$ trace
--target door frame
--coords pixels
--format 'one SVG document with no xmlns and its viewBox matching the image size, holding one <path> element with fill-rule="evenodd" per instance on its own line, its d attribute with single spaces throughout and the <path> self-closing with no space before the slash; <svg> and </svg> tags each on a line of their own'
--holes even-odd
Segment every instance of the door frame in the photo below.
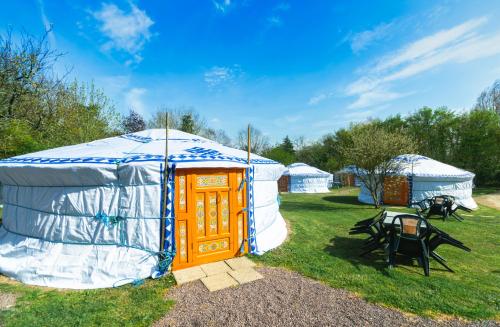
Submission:
<svg viewBox="0 0 500 327">
<path fill-rule="evenodd" d="M 175 175 L 175 196 L 174 194 L 175 234 L 176 253 L 172 263 L 172 270 L 177 270 L 215 261 L 209 256 L 202 258 L 196 257 L 194 247 L 197 224 L 196 226 L 195 188 L 194 186 L 196 175 L 228 174 L 228 180 L 229 188 L 228 193 L 229 205 L 230 251 L 231 257 L 241 256 L 248 253 L 248 214 L 246 210 L 247 204 L 247 183 L 246 176 L 247 172 L 245 168 L 177 168 Z M 243 253 L 239 251 L 240 245 L 238 245 L 238 221 L 240 215 L 243 222 L 243 236 L 244 248 Z M 180 204 L 182 190 L 179 184 L 180 176 L 184 176 L 184 194 L 185 204 L 183 209 Z M 241 191 L 241 201 L 240 203 L 237 190 L 238 188 L 238 172 L 245 183 Z M 180 251 L 184 251 L 186 259 L 180 255 Z M 185 233 L 184 240 L 181 240 L 181 232 Z M 180 227 L 184 228 L 183 232 Z M 228 258 L 218 259 L 223 260 Z"/>
</svg>

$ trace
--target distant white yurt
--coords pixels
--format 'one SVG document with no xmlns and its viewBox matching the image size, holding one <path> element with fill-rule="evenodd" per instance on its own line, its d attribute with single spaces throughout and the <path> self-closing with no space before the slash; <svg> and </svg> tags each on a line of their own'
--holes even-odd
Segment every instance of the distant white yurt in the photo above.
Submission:
<svg viewBox="0 0 500 327">
<path fill-rule="evenodd" d="M 384 186 L 382 194 L 384 204 L 407 205 L 428 198 L 439 195 L 449 195 L 454 196 L 457 202 L 462 205 L 471 209 L 477 208 L 477 204 L 472 197 L 473 181 L 475 174 L 421 155 L 409 154 L 399 156 L 394 159 L 403 162 L 404 168 L 398 176 L 388 176 L 384 182 Z M 358 198 L 360 202 L 372 204 L 373 202 L 371 195 L 365 185 L 362 182 L 360 192 Z"/>
<path fill-rule="evenodd" d="M 335 174 L 339 176 L 340 179 L 343 186 L 354 186 L 359 187 L 361 186 L 361 182 L 356 174 L 358 173 L 355 165 L 349 165 L 336 172 Z"/>
<path fill-rule="evenodd" d="M 174 130 L 169 131 L 168 177 L 165 184 L 165 130 L 153 129 L 78 145 L 64 147 L 0 160 L 0 181 L 3 191 L 3 224 L 0 228 L 0 272 L 28 284 L 65 288 L 84 289 L 118 286 L 135 280 L 164 274 L 169 268 L 177 269 L 229 258 L 247 253 L 261 254 L 280 245 L 287 236 L 286 225 L 278 210 L 277 181 L 285 169 L 283 165 L 253 154 L 248 165 L 246 152 L 224 146 L 204 138 Z"/>
<path fill-rule="evenodd" d="M 329 192 L 328 187 L 333 178 L 332 174 L 328 173 L 316 168 L 303 163 L 295 163 L 288 166 L 284 174 L 285 176 L 289 176 L 289 187 L 288 191 L 292 193 L 325 193 Z"/>
</svg>

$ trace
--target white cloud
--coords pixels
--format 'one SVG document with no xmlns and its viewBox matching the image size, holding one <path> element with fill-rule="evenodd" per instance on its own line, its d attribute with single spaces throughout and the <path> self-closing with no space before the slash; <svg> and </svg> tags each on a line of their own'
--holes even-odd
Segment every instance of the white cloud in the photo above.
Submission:
<svg viewBox="0 0 500 327">
<path fill-rule="evenodd" d="M 282 2 L 278 4 L 274 9 L 274 10 L 279 11 L 288 11 L 290 8 L 290 4 L 286 2 Z"/>
<path fill-rule="evenodd" d="M 359 95 L 357 100 L 348 106 L 349 109 L 356 109 L 363 108 L 376 105 L 393 100 L 406 96 L 407 94 L 388 91 L 379 89 L 375 89 L 367 92 L 365 92 Z"/>
<path fill-rule="evenodd" d="M 394 23 L 382 23 L 371 30 L 367 30 L 359 33 L 354 34 L 353 36 L 349 38 L 352 51 L 355 53 L 359 53 L 360 51 L 365 49 L 366 47 L 374 42 L 385 38 L 389 35 L 392 30 Z"/>
<path fill-rule="evenodd" d="M 308 102 L 308 105 L 316 105 L 325 100 L 328 98 L 328 95 L 324 93 L 320 93 L 322 94 L 319 94 L 310 98 Z"/>
<path fill-rule="evenodd" d="M 147 110 L 142 98 L 143 98 L 144 93 L 145 94 L 147 90 L 143 88 L 131 88 L 125 95 L 125 102 L 126 106 L 130 109 L 132 109 L 144 116 L 147 112 Z"/>
<path fill-rule="evenodd" d="M 371 106 L 399 98 L 410 94 L 390 91 L 395 81 L 403 80 L 418 75 L 445 64 L 457 64 L 464 63 L 474 60 L 500 54 L 500 31 L 487 35 L 479 35 L 479 28 L 487 22 L 487 18 L 481 17 L 470 20 L 446 30 L 442 30 L 431 35 L 413 42 L 392 53 L 377 60 L 373 68 L 362 71 L 364 76 L 359 78 L 347 86 L 345 90 L 346 95 L 358 97 L 355 101 L 349 105 L 349 108 L 361 108 Z"/>
<path fill-rule="evenodd" d="M 236 78 L 238 78 L 241 74 L 241 69 L 239 65 L 233 65 L 232 67 L 228 67 L 216 66 L 212 67 L 212 68 L 204 73 L 204 80 L 209 88 L 214 88 L 230 83 L 234 82 Z"/>
<path fill-rule="evenodd" d="M 280 12 L 284 13 L 290 9 L 290 4 L 285 2 L 281 2 L 272 9 L 273 13 L 268 18 L 267 16 L 267 21 L 268 27 L 280 27 L 284 24 L 282 16 L 278 13 Z"/>
<path fill-rule="evenodd" d="M 272 26 L 279 27 L 283 25 L 283 21 L 281 17 L 276 15 L 274 15 L 267 18 L 267 21 L 271 27 Z"/>
<path fill-rule="evenodd" d="M 223 14 L 227 13 L 230 8 L 231 4 L 231 0 L 214 0 L 212 1 L 214 6 L 217 11 Z"/>
<path fill-rule="evenodd" d="M 480 17 L 482 18 L 473 19 L 449 29 L 440 31 L 434 34 L 416 41 L 403 48 L 395 54 L 383 59 L 379 61 L 374 70 L 377 71 L 382 71 L 416 59 L 431 55 L 432 55 L 441 48 L 462 41 L 467 38 L 480 26 L 487 22 L 487 17 Z"/>
<path fill-rule="evenodd" d="M 321 92 L 310 98 L 309 97 L 308 104 L 310 106 L 314 106 L 334 96 L 335 94 L 335 92 Z"/>
<path fill-rule="evenodd" d="M 48 37 L 49 43 L 52 48 L 56 48 L 57 47 L 54 33 L 52 29 L 53 25 L 52 24 L 49 20 L 45 12 L 45 8 L 43 0 L 38 0 L 38 3 L 40 11 L 40 16 L 45 29 L 48 33 Z"/>
<path fill-rule="evenodd" d="M 101 9 L 93 13 L 93 16 L 100 24 L 99 30 L 109 39 L 102 47 L 105 52 L 113 49 L 127 53 L 133 58 L 126 61 L 126 64 L 139 63 L 142 59 L 140 53 L 143 49 L 145 44 L 150 40 L 151 36 L 150 28 L 154 23 L 145 11 L 141 10 L 134 4 L 130 2 L 130 12 L 126 13 L 114 4 L 109 4 L 103 3 Z"/>
</svg>

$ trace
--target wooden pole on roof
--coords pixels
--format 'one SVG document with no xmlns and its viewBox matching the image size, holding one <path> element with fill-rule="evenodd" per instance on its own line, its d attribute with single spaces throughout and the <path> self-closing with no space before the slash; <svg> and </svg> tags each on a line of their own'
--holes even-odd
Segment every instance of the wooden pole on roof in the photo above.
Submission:
<svg viewBox="0 0 500 327">
<path fill-rule="evenodd" d="M 169 135 L 168 128 L 168 111 L 166 111 L 165 116 L 165 150 L 164 167 L 163 190 L 163 202 L 162 206 L 163 210 L 162 209 L 161 229 L 160 227 L 161 232 L 160 251 L 164 251 L 165 235 L 166 218 L 167 208 L 167 200 L 168 196 L 167 192 L 168 178 L 169 173 L 168 170 L 168 133 Z"/>
<path fill-rule="evenodd" d="M 247 143 L 248 141 L 247 150 L 248 148 L 247 157 L 247 163 L 250 165 L 251 146 L 251 126 L 252 125 L 248 124 L 247 135 Z"/>
</svg>

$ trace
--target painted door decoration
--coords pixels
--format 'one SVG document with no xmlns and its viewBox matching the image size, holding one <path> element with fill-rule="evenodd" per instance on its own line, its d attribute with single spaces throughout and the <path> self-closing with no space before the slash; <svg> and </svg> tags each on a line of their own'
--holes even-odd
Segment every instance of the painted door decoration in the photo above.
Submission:
<svg viewBox="0 0 500 327">
<path fill-rule="evenodd" d="M 246 237 L 247 233 L 245 205 L 246 199 L 243 169 L 191 169 L 187 170 L 177 169 L 176 174 L 176 195 L 175 202 L 177 254 L 174 260 L 173 269 L 179 269 L 238 256 L 247 252 Z"/>
<path fill-rule="evenodd" d="M 409 195 L 409 186 L 407 178 L 404 176 L 387 176 L 384 180 L 384 185 L 383 200 L 384 204 L 399 205 L 408 205 Z"/>
</svg>

